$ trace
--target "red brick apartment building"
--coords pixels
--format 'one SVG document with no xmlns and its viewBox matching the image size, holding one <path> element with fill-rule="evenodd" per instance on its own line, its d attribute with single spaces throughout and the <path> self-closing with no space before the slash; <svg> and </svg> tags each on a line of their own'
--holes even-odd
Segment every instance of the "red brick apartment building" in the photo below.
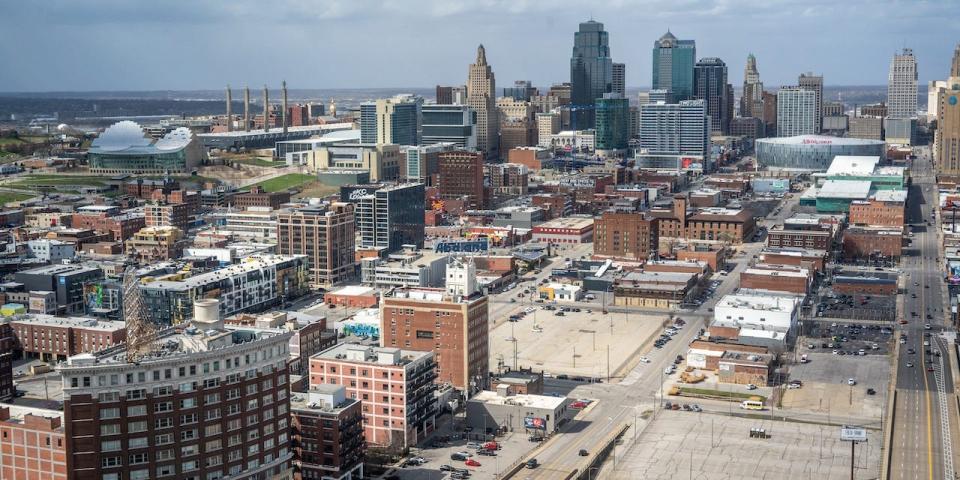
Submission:
<svg viewBox="0 0 960 480">
<path fill-rule="evenodd" d="M 63 422 L 63 412 L 30 408 L 9 405 L 0 406 L 0 478 L 5 479 L 30 480 L 68 480 L 68 475 L 65 432 Z"/>
</svg>

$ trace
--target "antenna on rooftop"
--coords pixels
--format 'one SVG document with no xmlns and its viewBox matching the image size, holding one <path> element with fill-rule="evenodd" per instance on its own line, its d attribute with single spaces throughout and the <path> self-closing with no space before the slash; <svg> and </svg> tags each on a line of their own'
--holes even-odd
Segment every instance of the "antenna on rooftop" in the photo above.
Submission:
<svg viewBox="0 0 960 480">
<path fill-rule="evenodd" d="M 134 362 L 146 356 L 155 350 L 157 333 L 156 326 L 150 317 L 143 301 L 138 279 L 135 274 L 135 267 L 129 266 L 124 273 L 122 284 L 123 317 L 126 329 L 126 357 L 128 362 Z"/>
</svg>

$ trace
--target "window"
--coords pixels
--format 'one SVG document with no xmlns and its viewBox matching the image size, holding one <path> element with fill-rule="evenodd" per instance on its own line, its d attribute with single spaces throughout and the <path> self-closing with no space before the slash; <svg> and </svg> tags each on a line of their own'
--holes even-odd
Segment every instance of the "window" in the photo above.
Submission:
<svg viewBox="0 0 960 480">
<path fill-rule="evenodd" d="M 126 400 L 137 400 L 142 399 L 146 397 L 146 390 L 142 389 L 135 389 L 126 391 Z"/>
<path fill-rule="evenodd" d="M 163 461 L 170 460 L 174 458 L 174 449 L 166 449 L 157 451 L 156 456 L 156 461 Z"/>
<path fill-rule="evenodd" d="M 248 455 L 254 455 L 258 453 L 259 453 L 260 449 L 259 444 L 255 444 L 248 446 Z"/>
<path fill-rule="evenodd" d="M 180 408 L 183 409 L 192 408 L 196 407 L 196 399 L 194 398 L 185 398 L 180 400 Z"/>
<path fill-rule="evenodd" d="M 102 467 L 104 468 L 115 467 L 121 465 L 121 460 L 119 456 L 111 456 L 107 457 L 102 457 Z"/>
<path fill-rule="evenodd" d="M 209 421 L 217 419 L 219 419 L 221 415 L 220 416 L 220 411 L 219 407 L 214 409 L 206 410 L 205 413 L 205 420 Z"/>
<path fill-rule="evenodd" d="M 100 420 L 120 418 L 120 408 L 106 408 L 100 410 Z"/>
<path fill-rule="evenodd" d="M 171 418 L 166 417 L 164 418 L 159 418 L 155 420 L 155 428 L 158 429 L 168 428 L 173 426 L 173 422 Z"/>
<path fill-rule="evenodd" d="M 218 378 L 214 378 L 212 379 L 208 379 L 204 380 L 204 385 L 202 386 L 206 389 L 209 388 L 214 388 L 220 385 L 220 379 Z"/>
<path fill-rule="evenodd" d="M 128 448 L 144 448 L 149 446 L 148 438 L 144 437 L 140 437 L 136 438 L 133 438 L 128 441 Z"/>
<path fill-rule="evenodd" d="M 164 445 L 168 444 L 173 443 L 173 435 L 169 433 L 165 434 L 156 435 L 155 439 L 156 441 L 156 445 Z"/>
<path fill-rule="evenodd" d="M 185 441 L 192 440 L 197 438 L 197 430 L 195 429 L 190 429 L 188 430 L 182 430 L 181 433 L 181 441 Z"/>
<path fill-rule="evenodd" d="M 228 431 L 231 431 L 239 429 L 242 427 L 242 423 L 241 419 L 237 418 L 239 419 L 235 419 L 228 421 Z"/>
<path fill-rule="evenodd" d="M 147 453 L 138 453 L 129 455 L 129 465 L 135 465 L 149 462 Z"/>
<path fill-rule="evenodd" d="M 242 438 L 240 434 L 233 434 L 235 435 L 231 435 L 228 439 L 228 446 L 235 446 L 241 443 L 242 442 Z"/>
<path fill-rule="evenodd" d="M 101 480 L 120 480 L 119 475 L 118 473 L 108 473 L 102 475 Z"/>
<path fill-rule="evenodd" d="M 156 471 L 157 477 L 162 477 L 174 475 L 176 470 L 174 465 L 165 465 L 157 467 Z"/>
<path fill-rule="evenodd" d="M 101 432 L 101 436 L 116 435 L 120 433 L 120 424 L 103 424 L 100 426 Z"/>
<path fill-rule="evenodd" d="M 257 409 L 259 405 L 259 403 L 257 399 L 252 399 L 248 401 L 246 410 L 248 411 Z"/>
<path fill-rule="evenodd" d="M 206 442 L 204 447 L 204 451 L 209 453 L 210 452 L 216 451 L 222 448 L 222 443 L 220 439 L 210 441 Z"/>
<path fill-rule="evenodd" d="M 114 451 L 120 450 L 121 446 L 121 440 L 110 440 L 106 441 L 101 441 L 101 451 L 105 452 Z"/>
<path fill-rule="evenodd" d="M 231 450 L 228 455 L 228 461 L 232 462 L 235 461 L 240 460 L 242 457 L 242 452 L 239 448 L 235 450 Z"/>
<path fill-rule="evenodd" d="M 228 405 L 228 415 L 232 415 L 236 414 L 240 412 L 240 405 L 236 403 Z"/>
<path fill-rule="evenodd" d="M 105 402 L 114 402 L 119 401 L 119 392 L 102 392 L 98 394 L 98 401 L 102 403 Z"/>
<path fill-rule="evenodd" d="M 135 405 L 127 407 L 127 417 L 144 416 L 147 414 L 147 409 L 146 405 Z"/>
<path fill-rule="evenodd" d="M 153 391 L 155 396 L 165 396 L 172 395 L 173 391 L 172 386 L 161 386 L 159 387 L 155 387 Z"/>
<path fill-rule="evenodd" d="M 220 434 L 222 430 L 220 423 L 209 425 L 205 427 L 204 432 L 205 436 L 211 436 Z"/>
<path fill-rule="evenodd" d="M 205 395 L 205 401 L 204 399 L 205 404 L 212 404 L 219 403 L 220 399 L 220 397 L 219 393 L 213 393 Z"/>
<path fill-rule="evenodd" d="M 133 433 L 142 432 L 147 430 L 147 421 L 137 421 L 135 422 L 129 422 L 127 426 L 128 433 Z"/>
<path fill-rule="evenodd" d="M 181 448 L 181 457 L 186 457 L 198 454 L 199 452 L 199 447 L 195 443 L 190 445 L 186 445 Z"/>
<path fill-rule="evenodd" d="M 180 425 L 187 425 L 197 423 L 198 419 L 198 415 L 196 413 L 187 414 L 181 415 L 180 420 Z"/>
<path fill-rule="evenodd" d="M 248 384 L 246 388 L 246 395 L 252 395 L 256 394 L 258 390 L 258 386 L 255 384 Z"/>
<path fill-rule="evenodd" d="M 136 470 L 130 472 L 129 476 L 129 480 L 148 480 L 150 477 L 148 469 L 142 469 Z"/>
<path fill-rule="evenodd" d="M 172 402 L 160 402 L 154 404 L 154 409 L 155 413 L 160 413 L 172 411 Z"/>
<path fill-rule="evenodd" d="M 247 435 L 247 441 L 251 441 L 255 440 L 259 438 L 259 431 L 255 429 L 251 429 L 253 430 L 248 430 Z"/>
</svg>

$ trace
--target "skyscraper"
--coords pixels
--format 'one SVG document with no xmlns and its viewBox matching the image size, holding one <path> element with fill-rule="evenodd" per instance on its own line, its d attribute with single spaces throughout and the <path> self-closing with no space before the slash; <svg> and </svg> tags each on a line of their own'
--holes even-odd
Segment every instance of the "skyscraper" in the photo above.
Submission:
<svg viewBox="0 0 960 480">
<path fill-rule="evenodd" d="M 307 255 L 308 272 L 311 285 L 318 287 L 328 287 L 342 282 L 352 277 L 354 272 L 355 230 L 355 221 L 353 204 L 337 202 L 329 205 L 313 206 L 280 212 L 277 217 L 278 246 L 277 252 L 287 255 Z"/>
<path fill-rule="evenodd" d="M 936 161 L 937 173 L 943 175 L 960 175 L 960 43 L 955 50 L 951 65 L 950 76 L 946 82 L 947 86 L 939 91 L 938 98 L 937 129 L 935 133 L 934 154 Z"/>
<path fill-rule="evenodd" d="M 619 93 L 609 93 L 596 101 L 596 125 L 595 148 L 599 153 L 611 153 L 624 151 L 628 145 L 630 120 L 629 101 Z"/>
<path fill-rule="evenodd" d="M 420 111 L 422 107 L 422 98 L 409 95 L 399 95 L 389 99 L 382 99 L 361 104 L 361 143 L 376 144 L 419 145 L 419 135 Z"/>
<path fill-rule="evenodd" d="M 623 96 L 626 96 L 625 87 L 625 64 L 621 63 L 612 63 L 612 93 L 617 93 Z"/>
<path fill-rule="evenodd" d="M 423 105 L 421 112 L 422 133 L 421 140 L 421 145 L 431 145 L 444 142 L 450 142 L 461 148 L 471 150 L 477 148 L 477 115 L 473 109 L 465 105 Z"/>
<path fill-rule="evenodd" d="M 596 100 L 612 90 L 613 72 L 612 60 L 610 56 L 608 32 L 605 31 L 602 23 L 591 20 L 579 24 L 579 30 L 575 34 L 570 66 L 572 127 L 578 130 L 594 128 L 594 105 Z"/>
<path fill-rule="evenodd" d="M 693 98 L 694 82 L 694 69 L 696 54 L 695 40 L 679 40 L 669 31 L 654 42 L 652 59 L 653 65 L 652 89 L 665 89 L 670 91 L 674 101 L 687 100 Z"/>
<path fill-rule="evenodd" d="M 888 117 L 895 119 L 907 119 L 916 117 L 918 100 L 917 95 L 917 64 L 911 48 L 904 48 L 901 54 L 895 54 L 890 65 L 888 80 L 888 97 L 887 101 Z"/>
<path fill-rule="evenodd" d="M 355 218 L 356 226 L 360 233 L 360 246 L 366 248 L 384 248 L 388 254 L 397 251 L 404 245 L 414 245 L 422 249 L 424 241 L 424 185 L 420 183 L 407 183 L 379 189 L 360 198 L 356 205 Z"/>
<path fill-rule="evenodd" d="M 815 112 L 815 131 L 810 133 L 820 133 L 822 125 L 823 82 L 823 77 L 814 75 L 810 72 L 799 75 L 798 84 L 801 89 L 812 91 L 815 93 L 815 102 L 814 106 Z"/>
<path fill-rule="evenodd" d="M 695 83 L 694 98 L 703 100 L 707 108 L 707 112 L 711 119 L 711 132 L 725 134 L 729 132 L 729 125 L 732 112 L 728 111 L 729 105 L 728 99 L 727 68 L 725 64 L 721 59 L 713 57 L 700 59 L 696 64 L 694 73 Z"/>
<path fill-rule="evenodd" d="M 762 117 L 763 107 L 763 84 L 760 79 L 755 57 L 751 52 L 748 56 L 744 72 L 743 94 L 741 98 L 740 113 L 740 117 Z"/>
<path fill-rule="evenodd" d="M 477 147 L 484 153 L 486 158 L 492 159 L 497 158 L 499 139 L 499 118 L 496 106 L 496 89 L 494 73 L 487 63 L 484 46 L 478 45 L 476 62 L 469 65 L 467 83 L 467 103 L 477 114 Z"/>
<path fill-rule="evenodd" d="M 709 149 L 710 118 L 707 114 L 704 100 L 685 100 L 676 104 L 654 103 L 640 106 L 640 147 L 651 154 L 699 156 L 705 158 Z"/>
<path fill-rule="evenodd" d="M 503 90 L 503 97 L 510 97 L 518 101 L 530 101 L 531 97 L 536 96 L 538 93 L 537 89 L 533 87 L 531 81 L 527 80 L 516 80 L 513 87 L 505 87 Z"/>
<path fill-rule="evenodd" d="M 781 137 L 815 134 L 817 130 L 816 126 L 817 116 L 817 105 L 816 101 L 818 97 L 814 90 L 796 86 L 787 86 L 780 89 L 777 93 L 776 101 L 777 109 L 777 135 Z"/>
</svg>

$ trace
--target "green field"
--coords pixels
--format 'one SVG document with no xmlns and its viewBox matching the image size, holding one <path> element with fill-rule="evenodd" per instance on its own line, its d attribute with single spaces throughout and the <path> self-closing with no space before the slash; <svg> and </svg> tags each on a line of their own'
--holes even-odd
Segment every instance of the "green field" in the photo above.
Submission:
<svg viewBox="0 0 960 480">
<path fill-rule="evenodd" d="M 21 194 L 9 192 L 0 192 L 0 205 L 6 206 L 8 203 L 22 201 L 33 197 L 36 195 L 30 194 Z"/>
<path fill-rule="evenodd" d="M 293 174 L 288 174 L 277 177 L 243 188 L 242 190 L 248 190 L 254 186 L 260 186 L 267 192 L 273 192 L 284 191 L 293 188 L 301 187 L 317 180 L 317 176 L 306 174 L 301 174 L 295 173 Z"/>
<path fill-rule="evenodd" d="M 29 175 L 9 185 L 16 186 L 28 187 L 40 185 L 49 185 L 53 186 L 68 185 L 95 186 L 106 186 L 105 177 L 97 176 L 61 175 Z"/>
<path fill-rule="evenodd" d="M 0 138 L 0 146 L 24 143 L 24 141 L 18 138 L 12 138 L 6 137 L 4 138 Z"/>
<path fill-rule="evenodd" d="M 237 158 L 235 159 L 230 159 L 230 161 L 238 163 L 263 167 L 281 167 L 286 166 L 286 162 L 276 162 L 268 160 L 261 158 Z"/>
</svg>

